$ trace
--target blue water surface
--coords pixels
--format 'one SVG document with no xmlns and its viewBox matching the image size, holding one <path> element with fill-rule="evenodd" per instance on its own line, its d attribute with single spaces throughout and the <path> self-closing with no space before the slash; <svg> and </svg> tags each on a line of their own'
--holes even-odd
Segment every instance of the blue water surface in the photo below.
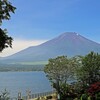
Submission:
<svg viewBox="0 0 100 100">
<path fill-rule="evenodd" d="M 13 97 L 17 97 L 19 91 L 20 92 L 21 92 L 23 96 L 26 95 L 26 91 L 29 90 L 34 94 L 34 93 L 38 93 L 50 91 L 52 90 L 52 88 L 49 81 L 48 80 L 44 72 L 40 71 L 39 73 L 39 71 L 37 72 L 33 71 L 35 72 L 0 72 L 0 91 L 2 91 L 6 88 L 10 93 L 10 96 Z"/>
</svg>

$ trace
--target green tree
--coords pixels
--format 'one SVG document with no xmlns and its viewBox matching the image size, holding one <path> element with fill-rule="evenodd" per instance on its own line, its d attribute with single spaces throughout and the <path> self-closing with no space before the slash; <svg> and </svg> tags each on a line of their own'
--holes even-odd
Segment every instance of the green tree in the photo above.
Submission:
<svg viewBox="0 0 100 100">
<path fill-rule="evenodd" d="M 53 87 L 57 90 L 58 94 L 60 94 L 60 98 L 62 95 L 62 93 L 65 91 L 63 91 L 61 86 L 65 86 L 66 85 L 67 86 L 68 79 L 72 79 L 74 76 L 74 72 L 76 65 L 75 61 L 73 59 L 69 59 L 65 56 L 60 56 L 58 57 L 53 59 L 49 59 L 48 64 L 45 66 L 44 71 L 46 74 L 51 83 L 52 83 Z"/>
<path fill-rule="evenodd" d="M 7 30 L 2 30 L 0 27 L 0 51 L 1 51 L 5 48 L 10 47 L 8 46 L 12 47 L 12 38 L 7 35 Z"/>
<path fill-rule="evenodd" d="M 84 84 L 88 84 L 89 85 L 95 82 L 96 82 L 100 81 L 100 54 L 92 52 L 91 51 L 88 55 L 81 57 L 81 65 L 78 70 L 77 76 L 79 80 L 81 80 Z"/>
<path fill-rule="evenodd" d="M 11 11 L 13 14 L 16 8 L 13 6 L 12 5 L 8 0 L 0 0 L 0 27 L 2 24 L 3 20 L 8 20 L 12 17 L 10 15 Z M 7 35 L 7 30 L 5 29 L 0 28 L 0 52 L 4 49 L 8 47 L 12 47 L 12 38 Z"/>
</svg>

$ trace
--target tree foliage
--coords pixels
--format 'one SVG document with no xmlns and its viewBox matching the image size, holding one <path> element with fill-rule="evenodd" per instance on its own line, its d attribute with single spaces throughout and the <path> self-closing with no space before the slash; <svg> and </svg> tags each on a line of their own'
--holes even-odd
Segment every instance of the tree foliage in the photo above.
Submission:
<svg viewBox="0 0 100 100">
<path fill-rule="evenodd" d="M 56 58 L 52 59 L 49 59 L 48 63 L 45 67 L 44 70 L 49 80 L 51 81 L 53 88 L 55 88 L 58 93 L 60 96 L 60 100 L 64 100 L 69 96 L 73 96 L 73 99 L 76 95 L 78 98 L 83 97 L 81 98 L 86 97 L 86 98 L 88 97 L 87 92 L 87 91 L 89 87 L 90 86 L 96 82 L 99 82 L 100 80 L 100 54 L 92 52 L 90 52 L 90 53 L 84 56 L 77 56 L 70 58 L 65 57 L 67 56 L 60 56 Z M 80 81 L 78 81 L 74 84 L 68 84 L 68 80 L 73 78 L 73 77 L 78 79 Z M 72 91 L 71 89 L 70 85 L 71 87 L 72 85 Z M 74 92 L 76 93 L 73 93 Z"/>
<path fill-rule="evenodd" d="M 6 48 L 10 46 L 11 48 L 12 46 L 12 38 L 10 37 L 6 34 L 6 30 L 2 30 L 0 27 L 0 51 L 1 51 Z"/>
<path fill-rule="evenodd" d="M 57 91 L 59 94 L 63 93 L 64 91 L 62 93 L 62 87 L 61 86 L 67 85 L 65 84 L 69 81 L 68 80 L 74 77 L 74 72 L 76 65 L 76 64 L 73 59 L 68 59 L 67 56 L 60 56 L 58 57 L 53 59 L 49 59 L 49 61 L 47 65 L 45 66 L 44 71 L 51 82 L 53 86 Z"/>
<path fill-rule="evenodd" d="M 87 55 L 82 57 L 81 58 L 81 62 L 82 66 L 81 67 L 80 66 L 77 74 L 79 75 L 77 76 L 79 79 L 80 80 L 84 83 L 87 84 L 89 84 L 89 85 L 94 83 L 100 81 L 100 55 L 97 53 L 92 52 Z"/>
<path fill-rule="evenodd" d="M 9 20 L 11 16 L 10 17 L 10 12 L 14 13 L 14 12 L 16 8 L 13 6 L 12 6 L 11 2 L 10 2 L 7 0 L 0 0 L 0 24 L 2 24 L 2 21 L 5 20 Z"/>
<path fill-rule="evenodd" d="M 9 20 L 11 18 L 10 13 L 14 13 L 14 12 L 16 8 L 13 6 L 12 5 L 8 0 L 0 0 L 0 27 L 2 25 L 2 21 L 5 20 Z M 12 38 L 7 35 L 7 31 L 5 28 L 4 31 L 1 27 L 0 30 L 0 51 L 1 51 L 6 48 L 9 47 L 13 46 L 12 45 Z"/>
</svg>

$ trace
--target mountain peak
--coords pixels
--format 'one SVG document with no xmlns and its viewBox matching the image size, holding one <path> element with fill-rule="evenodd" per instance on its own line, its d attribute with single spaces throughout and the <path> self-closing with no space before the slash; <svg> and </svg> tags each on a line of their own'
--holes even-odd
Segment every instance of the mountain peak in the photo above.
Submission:
<svg viewBox="0 0 100 100">
<path fill-rule="evenodd" d="M 58 37 L 62 37 L 71 36 L 78 36 L 79 34 L 75 32 L 66 32 L 62 34 Z"/>
<path fill-rule="evenodd" d="M 66 32 L 57 37 L 60 39 L 71 38 L 69 39 L 73 38 L 77 38 L 81 36 L 82 35 L 77 34 L 79 33 L 73 32 Z"/>
<path fill-rule="evenodd" d="M 66 32 L 62 34 L 63 36 L 63 34 L 68 35 L 80 35 L 78 33 L 74 32 Z"/>
<path fill-rule="evenodd" d="M 18 53 L 8 57 L 5 59 L 10 59 L 12 62 L 12 60 L 15 61 L 41 61 L 45 60 L 44 61 L 49 59 L 50 58 L 51 58 L 62 55 L 67 55 L 69 57 L 77 55 L 84 55 L 90 52 L 91 51 L 97 52 L 100 53 L 100 44 L 94 42 L 86 38 L 75 32 L 66 32 L 57 37 L 42 44 L 37 46 L 34 46 L 30 48 L 24 49 L 26 50 L 21 51 Z"/>
</svg>

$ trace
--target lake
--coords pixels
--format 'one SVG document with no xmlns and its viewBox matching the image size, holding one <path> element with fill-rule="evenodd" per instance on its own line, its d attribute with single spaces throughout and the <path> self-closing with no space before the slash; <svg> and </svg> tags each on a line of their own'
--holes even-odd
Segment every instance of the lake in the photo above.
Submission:
<svg viewBox="0 0 100 100">
<path fill-rule="evenodd" d="M 40 71 L 36 72 L 35 71 L 33 72 L 0 72 L 0 91 L 3 91 L 6 87 L 7 91 L 11 92 L 10 93 L 10 96 L 13 97 L 17 97 L 19 91 L 20 92 L 21 92 L 24 97 L 26 95 L 26 91 L 29 90 L 30 90 L 32 94 L 36 93 L 47 92 L 52 90 L 52 88 L 49 81 L 48 80 L 44 72 Z"/>
</svg>

